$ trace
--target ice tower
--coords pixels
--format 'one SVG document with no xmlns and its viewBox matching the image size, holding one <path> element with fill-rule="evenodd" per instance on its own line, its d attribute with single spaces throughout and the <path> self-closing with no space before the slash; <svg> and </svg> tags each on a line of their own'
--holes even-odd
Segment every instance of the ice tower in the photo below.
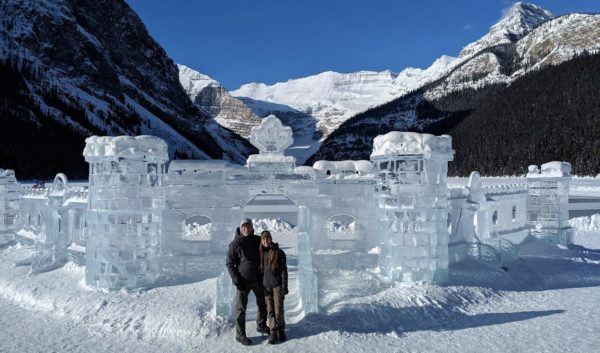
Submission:
<svg viewBox="0 0 600 353">
<path fill-rule="evenodd" d="M 124 288 L 136 288 L 151 285 L 155 282 L 159 274 L 158 258 L 162 211 L 164 207 L 164 182 L 165 164 L 168 159 L 167 145 L 162 139 L 151 136 L 140 136 L 98 137 L 94 136 L 87 139 L 83 155 L 90 166 L 88 207 L 86 218 L 88 229 L 88 237 L 86 247 L 86 282 L 97 287 L 112 290 Z"/>
<path fill-rule="evenodd" d="M 454 152 L 451 146 L 451 137 L 446 135 L 438 136 L 408 132 L 393 131 L 375 138 L 371 159 L 377 171 L 378 220 L 379 232 L 382 236 L 380 250 L 380 267 L 383 273 L 398 281 L 413 281 L 446 282 L 448 271 L 447 186 L 447 163 L 452 160 Z"/>
<path fill-rule="evenodd" d="M 527 206 L 527 219 L 531 229 L 531 234 L 539 238 L 547 239 L 557 244 L 568 245 L 572 243 L 573 239 L 573 230 L 569 224 L 568 199 L 569 185 L 571 178 L 571 165 L 566 162 L 558 162 L 554 161 L 542 165 L 540 170 L 537 165 L 530 165 L 527 176 L 528 191 Z"/>
</svg>

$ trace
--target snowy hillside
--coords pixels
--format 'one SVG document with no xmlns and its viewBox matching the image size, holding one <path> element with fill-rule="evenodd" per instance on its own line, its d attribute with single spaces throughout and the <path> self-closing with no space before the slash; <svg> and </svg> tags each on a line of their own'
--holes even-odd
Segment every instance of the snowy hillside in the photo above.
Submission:
<svg viewBox="0 0 600 353">
<path fill-rule="evenodd" d="M 244 139 L 217 124 L 214 120 L 193 106 L 179 83 L 177 67 L 160 46 L 148 33 L 141 20 L 123 0 L 116 0 L 109 3 L 84 0 L 8 0 L 2 2 L 0 14 L 0 68 L 7 85 L 0 94 L 0 98 L 7 100 L 0 113 L 12 119 L 2 119 L 2 153 L 3 167 L 15 168 L 19 176 L 52 175 L 58 171 L 55 166 L 45 166 L 41 155 L 62 155 L 61 161 L 70 161 L 61 170 L 73 176 L 80 176 L 88 172 L 80 153 L 84 137 L 94 134 L 103 135 L 153 134 L 167 140 L 171 155 L 177 154 L 200 158 L 222 158 L 242 163 L 253 149 Z M 34 150 L 32 146 L 21 146 L 26 135 L 44 145 L 43 150 Z M 54 140 L 67 141 L 71 148 L 55 145 Z M 31 159 L 21 166 L 22 154 L 28 154 Z M 29 170 L 27 166 L 37 164 L 36 171 Z"/>
</svg>

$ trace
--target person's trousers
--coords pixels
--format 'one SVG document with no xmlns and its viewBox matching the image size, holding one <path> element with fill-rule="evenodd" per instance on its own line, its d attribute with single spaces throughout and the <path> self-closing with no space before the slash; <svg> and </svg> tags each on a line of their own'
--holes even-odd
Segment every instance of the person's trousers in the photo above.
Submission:
<svg viewBox="0 0 600 353">
<path fill-rule="evenodd" d="M 258 308 L 257 312 L 256 323 L 257 327 L 266 326 L 266 321 L 267 311 L 262 284 L 258 282 L 254 282 L 252 283 L 247 283 L 244 290 L 237 290 L 236 299 L 235 322 L 236 320 L 236 336 L 241 337 L 246 336 L 245 326 L 246 320 L 246 314 L 249 291 L 252 291 L 256 298 L 256 303 Z"/>
<path fill-rule="evenodd" d="M 266 292 L 265 291 L 266 295 L 265 299 L 267 307 L 267 320 L 270 330 L 282 330 L 285 328 L 284 307 L 284 295 L 282 291 L 281 287 L 274 287 L 271 292 Z"/>
</svg>

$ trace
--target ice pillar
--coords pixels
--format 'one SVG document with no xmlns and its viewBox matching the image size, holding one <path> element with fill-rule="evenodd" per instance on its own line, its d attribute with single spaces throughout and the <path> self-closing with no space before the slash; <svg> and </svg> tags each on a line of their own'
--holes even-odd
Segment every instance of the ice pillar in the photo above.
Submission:
<svg viewBox="0 0 600 353">
<path fill-rule="evenodd" d="M 161 139 L 151 136 L 140 136 L 98 137 L 94 136 L 87 139 L 83 155 L 90 166 L 88 207 L 86 217 L 89 232 L 86 247 L 86 282 L 90 285 L 111 290 L 138 288 L 151 285 L 156 281 L 159 275 L 159 245 L 162 211 L 165 199 L 164 180 L 165 164 L 168 158 L 166 142 Z"/>
<path fill-rule="evenodd" d="M 310 242 L 310 237 L 308 231 L 310 228 L 310 218 L 309 209 L 305 206 L 299 206 L 298 211 L 298 228 L 299 232 L 298 239 L 298 284 L 303 310 L 305 314 L 312 313 L 318 313 L 318 281 L 312 261 L 312 252 Z"/>
<path fill-rule="evenodd" d="M 377 169 L 378 222 L 381 236 L 380 266 L 381 272 L 397 281 L 421 281 L 441 283 L 447 281 L 448 267 L 448 246 L 449 236 L 447 226 L 447 163 L 453 159 L 454 152 L 451 146 L 451 137 L 446 135 L 438 136 L 408 132 L 394 132 L 375 137 L 371 160 Z"/>
<path fill-rule="evenodd" d="M 569 185 L 571 178 L 571 164 L 564 162 L 555 162 L 544 163 L 541 167 L 541 171 L 536 165 L 529 166 L 527 177 L 528 194 L 527 201 L 527 217 L 531 230 L 532 235 L 541 238 L 547 239 L 554 243 L 565 245 L 571 244 L 573 240 L 573 230 L 569 224 L 568 199 Z"/>
</svg>

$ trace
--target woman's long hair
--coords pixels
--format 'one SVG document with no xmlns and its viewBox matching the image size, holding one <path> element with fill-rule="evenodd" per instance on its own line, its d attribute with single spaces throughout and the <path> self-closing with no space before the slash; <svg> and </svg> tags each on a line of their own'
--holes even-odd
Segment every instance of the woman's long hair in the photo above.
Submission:
<svg viewBox="0 0 600 353">
<path fill-rule="evenodd" d="M 260 259 L 259 268 L 261 272 L 264 272 L 263 268 L 264 258 L 263 259 L 265 249 L 262 244 L 262 239 L 269 239 L 271 244 L 273 244 L 271 233 L 268 231 L 263 231 L 260 236 L 261 240 L 259 247 Z M 272 245 L 269 254 L 268 264 L 269 270 L 274 271 L 277 265 L 277 260 L 278 252 Z"/>
</svg>

